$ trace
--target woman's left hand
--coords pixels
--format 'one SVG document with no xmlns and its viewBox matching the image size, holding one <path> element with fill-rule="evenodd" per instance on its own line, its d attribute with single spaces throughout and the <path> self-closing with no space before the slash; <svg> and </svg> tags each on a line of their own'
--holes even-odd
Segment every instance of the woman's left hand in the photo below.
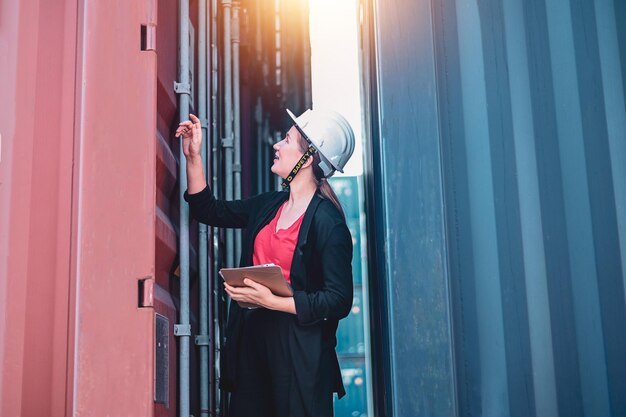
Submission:
<svg viewBox="0 0 626 417">
<path fill-rule="evenodd" d="M 257 283 L 250 279 L 246 278 L 244 281 L 245 287 L 234 287 L 225 282 L 224 283 L 225 288 L 232 300 L 239 302 L 253 303 L 265 308 L 272 308 L 272 302 L 276 297 L 268 288 L 261 284 Z"/>
</svg>

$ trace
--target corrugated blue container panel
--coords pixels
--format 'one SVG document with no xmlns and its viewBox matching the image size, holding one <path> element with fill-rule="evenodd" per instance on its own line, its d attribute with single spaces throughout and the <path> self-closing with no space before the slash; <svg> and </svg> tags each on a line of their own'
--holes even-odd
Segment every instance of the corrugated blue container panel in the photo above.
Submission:
<svg viewBox="0 0 626 417">
<path fill-rule="evenodd" d="M 369 75 L 371 92 L 370 105 L 374 111 L 370 114 L 371 146 L 366 155 L 370 159 L 366 168 L 365 188 L 367 196 L 369 283 L 371 299 L 372 364 L 377 416 L 455 416 L 454 360 L 447 266 L 447 245 L 444 221 L 440 128 L 436 80 L 435 43 L 431 2 L 424 0 L 399 0 L 392 3 L 378 1 L 374 2 L 375 55 L 370 57 L 375 67 Z"/>
<path fill-rule="evenodd" d="M 369 236 L 380 282 L 379 315 L 387 320 L 377 336 L 387 338 L 389 370 L 378 371 L 387 381 L 393 415 L 474 416 L 626 416 L 626 310 L 625 303 L 626 229 L 626 2 L 619 0 L 403 0 L 390 6 L 376 3 L 376 102 L 379 107 L 372 120 L 372 151 L 382 157 L 369 166 L 369 207 L 381 213 L 383 236 Z"/>
<path fill-rule="evenodd" d="M 346 396 L 339 400 L 335 397 L 334 406 L 335 417 L 365 417 L 368 415 L 367 410 L 367 400 L 365 363 L 362 358 L 342 360 L 342 367 L 341 372 L 344 385 L 346 392 Z"/>
</svg>

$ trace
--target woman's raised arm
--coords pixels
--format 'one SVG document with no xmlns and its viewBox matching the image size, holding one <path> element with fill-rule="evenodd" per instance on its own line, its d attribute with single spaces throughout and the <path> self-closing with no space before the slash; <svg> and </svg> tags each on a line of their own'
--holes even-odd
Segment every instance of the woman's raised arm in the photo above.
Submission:
<svg viewBox="0 0 626 417">
<path fill-rule="evenodd" d="M 201 156 L 202 132 L 200 120 L 194 115 L 190 114 L 191 120 L 184 121 L 180 123 L 176 131 L 176 137 L 182 137 L 183 143 L 183 152 L 187 162 L 186 166 L 187 176 L 187 186 L 189 194 L 196 194 L 203 190 L 207 185 L 205 178 Z"/>
<path fill-rule="evenodd" d="M 184 198 L 189 203 L 191 216 L 198 221 L 213 226 L 231 228 L 246 228 L 248 223 L 251 212 L 259 207 L 269 195 L 265 194 L 241 200 L 229 201 L 216 199 L 213 194 L 205 179 L 202 159 L 200 152 L 202 141 L 201 123 L 195 115 L 190 114 L 191 120 L 181 122 L 176 131 L 176 137 L 182 137 L 183 143 L 183 150 L 187 163 L 187 190 L 184 194 Z"/>
</svg>

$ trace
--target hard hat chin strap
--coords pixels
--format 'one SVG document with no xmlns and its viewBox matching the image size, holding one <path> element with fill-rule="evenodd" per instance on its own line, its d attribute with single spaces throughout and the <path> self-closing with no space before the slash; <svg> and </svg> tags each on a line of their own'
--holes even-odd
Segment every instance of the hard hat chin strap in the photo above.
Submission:
<svg viewBox="0 0 626 417">
<path fill-rule="evenodd" d="M 287 188 L 293 180 L 304 164 L 317 150 L 310 144 L 309 147 L 305 153 L 302 156 L 298 162 L 290 172 L 290 174 L 283 180 L 282 185 L 283 189 Z"/>
</svg>

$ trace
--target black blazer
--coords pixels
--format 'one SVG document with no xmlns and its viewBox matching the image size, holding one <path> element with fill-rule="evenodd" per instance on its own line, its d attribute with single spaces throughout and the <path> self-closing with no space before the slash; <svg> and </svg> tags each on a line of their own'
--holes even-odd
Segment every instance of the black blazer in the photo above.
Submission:
<svg viewBox="0 0 626 417">
<path fill-rule="evenodd" d="M 334 204 L 317 193 L 306 210 L 299 233 L 290 272 L 298 323 L 290 337 L 289 343 L 296 383 L 300 385 L 301 392 L 311 392 L 313 398 L 321 398 L 313 393 L 330 387 L 341 398 L 345 393 L 335 349 L 338 321 L 349 314 L 353 302 L 352 259 L 352 238 L 342 215 Z M 200 222 L 217 227 L 244 228 L 240 266 L 252 266 L 254 240 L 260 230 L 274 218 L 280 206 L 290 196 L 288 191 L 267 192 L 244 200 L 228 201 L 216 200 L 207 186 L 200 193 L 189 195 L 186 191 L 184 197 L 189 204 L 192 217 Z M 231 303 L 226 334 L 226 342 L 221 352 L 220 386 L 227 391 L 234 390 L 239 336 L 242 323 L 242 310 L 237 303 Z"/>
</svg>

